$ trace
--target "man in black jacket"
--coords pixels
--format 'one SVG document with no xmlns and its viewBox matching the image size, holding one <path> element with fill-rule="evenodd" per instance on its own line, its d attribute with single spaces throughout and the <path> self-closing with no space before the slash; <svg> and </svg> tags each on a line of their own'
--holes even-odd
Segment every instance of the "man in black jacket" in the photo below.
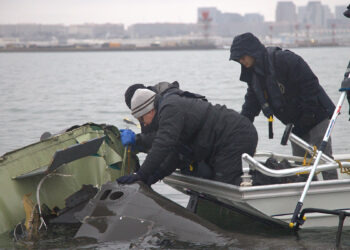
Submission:
<svg viewBox="0 0 350 250">
<path fill-rule="evenodd" d="M 162 96 L 166 94 L 179 89 L 179 82 L 175 81 L 171 83 L 163 81 L 165 82 L 160 82 L 152 86 L 146 86 L 140 83 L 129 86 L 124 95 L 125 99 L 125 102 L 129 109 L 131 109 L 131 99 L 137 89 L 149 89 Z M 157 130 L 159 125 L 155 122 L 153 122 L 147 126 L 145 126 L 141 122 L 141 133 L 135 135 L 135 142 L 133 146 L 136 152 L 140 152 L 147 153 L 150 149 Z M 122 137 L 125 130 L 122 130 Z"/>
<path fill-rule="evenodd" d="M 328 126 L 329 119 L 332 115 L 335 107 L 333 103 L 319 83 L 317 78 L 308 65 L 301 57 L 288 50 L 283 50 L 277 47 L 266 47 L 261 44 L 257 37 L 250 33 L 245 33 L 235 37 L 232 44 L 230 52 L 230 60 L 238 61 L 241 65 L 241 71 L 240 80 L 248 83 L 248 87 L 241 113 L 253 122 L 255 116 L 259 115 L 261 110 L 267 118 L 275 116 L 285 125 L 290 123 L 294 124 L 293 133 L 302 138 L 309 143 L 318 147 L 322 141 L 325 132 Z M 323 172 L 323 179 L 336 179 L 337 175 L 336 170 Z M 303 156 L 305 152 L 296 145 L 292 144 L 293 155 Z M 331 140 L 330 139 L 324 152 L 331 157 L 332 153 Z"/>
<path fill-rule="evenodd" d="M 134 152 L 137 153 L 141 152 L 144 153 L 148 153 L 151 148 L 158 126 L 154 118 L 154 122 L 152 122 L 146 126 L 142 123 L 140 123 L 141 127 L 141 133 L 135 134 L 132 130 L 126 129 L 120 130 L 121 134 L 121 141 L 124 146 L 131 146 Z M 179 85 L 177 81 L 172 83 L 166 82 L 160 82 L 152 86 L 146 86 L 140 83 L 134 84 L 128 87 L 124 94 L 125 102 L 129 109 L 131 109 L 131 100 L 136 90 L 141 89 L 148 89 L 153 91 L 157 94 L 162 95 L 175 89 L 179 89 Z M 171 165 L 171 168 L 179 168 L 183 171 L 189 169 L 189 164 L 179 157 L 179 155 L 176 151 L 168 155 L 160 167 L 153 175 L 149 176 L 145 183 L 150 186 L 159 180 L 159 177 L 161 172 L 165 175 L 167 174 L 165 170 L 161 171 L 159 169 L 165 169 L 164 165 L 165 166 Z M 206 176 L 199 176 L 208 178 L 211 176 Z"/>
<path fill-rule="evenodd" d="M 220 105 L 214 105 L 200 98 L 196 98 L 189 93 L 179 90 L 163 96 L 156 95 L 155 93 L 147 89 L 137 89 L 134 94 L 131 101 L 131 106 L 132 114 L 142 123 L 147 126 L 153 122 L 157 122 L 158 128 L 156 135 L 153 141 L 151 149 L 140 169 L 135 174 L 121 177 L 117 181 L 120 183 L 131 183 L 140 180 L 145 182 L 158 171 L 157 178 L 161 179 L 175 170 L 174 165 L 165 166 L 162 168 L 159 167 L 169 154 L 176 152 L 182 149 L 188 149 L 191 155 L 190 159 L 198 162 L 205 161 L 212 169 L 214 174 L 213 179 L 219 181 L 236 185 L 240 185 L 242 172 L 241 154 L 246 153 L 253 155 L 255 151 L 258 139 L 256 130 L 252 123 L 245 117 L 240 115 L 236 112 Z"/>
<path fill-rule="evenodd" d="M 212 172 L 209 166 L 203 162 L 194 162 L 189 156 L 190 152 L 187 148 L 179 146 L 176 152 L 169 154 L 162 164 L 161 168 L 166 165 L 168 169 L 170 165 L 174 165 L 169 169 L 176 168 L 180 169 L 182 174 L 184 174 L 208 179 L 212 178 Z M 134 152 L 138 153 L 139 152 L 147 153 L 151 148 L 154 138 L 158 129 L 157 116 L 152 122 L 146 126 L 141 122 L 141 133 L 135 134 L 133 131 L 126 129 L 121 130 L 121 138 L 124 146 L 132 146 Z M 140 83 L 129 86 L 124 95 L 126 104 L 131 110 L 131 99 L 137 89 L 148 89 L 153 91 L 161 96 L 168 95 L 175 91 L 175 92 L 179 91 L 188 95 L 190 95 L 194 98 L 199 98 L 203 100 L 207 100 L 204 96 L 188 92 L 184 92 L 179 89 L 179 83 L 175 81 L 171 83 L 163 81 L 151 86 L 146 86 Z M 155 184 L 153 183 L 159 180 L 152 176 L 145 182 L 149 185 Z"/>
</svg>

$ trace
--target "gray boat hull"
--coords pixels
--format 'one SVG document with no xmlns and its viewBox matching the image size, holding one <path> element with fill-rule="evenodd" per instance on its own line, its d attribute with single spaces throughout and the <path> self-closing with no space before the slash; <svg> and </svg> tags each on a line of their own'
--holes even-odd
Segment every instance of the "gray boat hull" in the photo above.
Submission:
<svg viewBox="0 0 350 250">
<path fill-rule="evenodd" d="M 276 184 L 272 185 L 254 186 L 241 187 L 209 180 L 187 176 L 175 173 L 165 178 L 164 182 L 177 190 L 186 194 L 193 193 L 209 197 L 214 200 L 231 207 L 237 211 L 241 211 L 242 214 L 277 224 L 287 227 L 292 216 L 295 206 L 303 190 L 305 183 L 301 182 L 297 183 Z M 350 195 L 350 179 L 343 179 L 341 180 L 317 181 L 311 183 L 310 189 L 304 203 L 304 208 L 339 209 L 348 212 L 350 211 L 350 201 L 348 198 Z M 338 227 L 338 217 L 333 215 L 315 213 L 308 215 L 303 228 Z M 350 226 L 350 220 L 345 220 L 344 226 Z"/>
</svg>

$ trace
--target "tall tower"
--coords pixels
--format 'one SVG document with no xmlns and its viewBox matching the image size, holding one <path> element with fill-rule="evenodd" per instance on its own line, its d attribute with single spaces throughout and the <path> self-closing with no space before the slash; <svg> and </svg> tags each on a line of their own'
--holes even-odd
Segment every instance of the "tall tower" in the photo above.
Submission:
<svg viewBox="0 0 350 250">
<path fill-rule="evenodd" d="M 198 23 L 201 25 L 202 29 L 202 33 L 205 40 L 207 43 L 210 35 L 210 31 L 212 27 L 212 23 L 214 18 L 214 16 L 217 11 L 217 9 L 215 8 L 199 8 L 198 11 Z"/>
</svg>

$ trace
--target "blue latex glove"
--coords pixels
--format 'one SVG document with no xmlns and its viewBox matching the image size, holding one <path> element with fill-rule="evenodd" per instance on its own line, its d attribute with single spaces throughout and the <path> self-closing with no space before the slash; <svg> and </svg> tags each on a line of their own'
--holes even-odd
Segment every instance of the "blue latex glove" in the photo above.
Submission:
<svg viewBox="0 0 350 250">
<path fill-rule="evenodd" d="M 138 174 L 134 173 L 135 174 L 127 175 L 123 176 L 118 178 L 116 181 L 121 184 L 131 184 L 137 181 L 141 180 L 141 178 Z"/>
<path fill-rule="evenodd" d="M 134 132 L 132 130 L 128 129 L 121 129 L 120 131 L 121 135 L 121 139 L 123 146 L 134 145 L 135 145 L 135 140 L 136 136 Z"/>
</svg>

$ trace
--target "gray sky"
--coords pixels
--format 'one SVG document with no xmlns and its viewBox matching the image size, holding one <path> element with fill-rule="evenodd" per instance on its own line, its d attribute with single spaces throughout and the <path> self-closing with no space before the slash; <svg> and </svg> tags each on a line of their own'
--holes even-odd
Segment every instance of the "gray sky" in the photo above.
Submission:
<svg viewBox="0 0 350 250">
<path fill-rule="evenodd" d="M 233 12 L 242 14 L 258 12 L 265 16 L 265 20 L 272 21 L 275 19 L 275 11 L 278 0 L 0 0 L 0 24 L 28 23 L 61 24 L 104 23 L 122 23 L 126 25 L 143 22 L 177 22 L 192 23 L 196 22 L 197 12 L 197 7 L 216 7 L 223 12 Z M 327 4 L 334 13 L 334 6 L 339 5 L 349 5 L 349 0 L 321 0 L 322 4 Z M 309 0 L 294 0 L 293 2 L 298 6 L 305 6 Z"/>
</svg>

